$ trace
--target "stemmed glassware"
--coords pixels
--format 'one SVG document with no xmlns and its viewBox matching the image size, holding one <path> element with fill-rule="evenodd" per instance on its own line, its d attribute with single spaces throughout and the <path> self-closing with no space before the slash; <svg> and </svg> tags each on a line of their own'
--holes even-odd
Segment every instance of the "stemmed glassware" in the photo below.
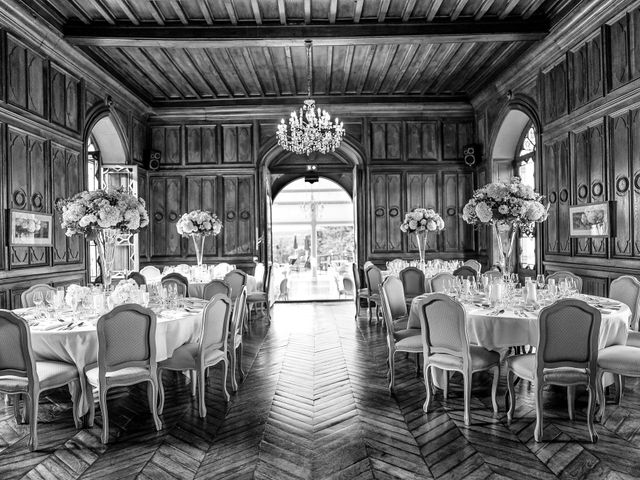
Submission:
<svg viewBox="0 0 640 480">
<path fill-rule="evenodd" d="M 44 301 L 44 299 L 42 291 L 36 291 L 33 296 L 33 302 L 36 308 L 37 309 L 41 309 L 40 308 Z"/>
<path fill-rule="evenodd" d="M 536 283 L 538 288 L 540 289 L 544 288 L 545 284 L 545 276 L 542 274 L 538 274 L 536 277 Z"/>
<path fill-rule="evenodd" d="M 45 300 L 46 304 L 51 308 L 55 308 L 55 302 L 56 292 L 50 290 L 46 292 Z"/>
</svg>

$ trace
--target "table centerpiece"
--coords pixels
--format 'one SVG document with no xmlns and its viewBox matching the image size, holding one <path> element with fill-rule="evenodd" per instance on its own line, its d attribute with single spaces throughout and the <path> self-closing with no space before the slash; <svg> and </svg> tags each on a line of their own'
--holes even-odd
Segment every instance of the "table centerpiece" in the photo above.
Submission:
<svg viewBox="0 0 640 480">
<path fill-rule="evenodd" d="M 204 246 L 206 237 L 219 234 L 222 228 L 222 222 L 215 214 L 205 210 L 194 210 L 187 213 L 184 213 L 178 221 L 176 227 L 179 234 L 184 237 L 191 237 L 194 243 L 198 267 L 202 266 L 203 262 Z"/>
<path fill-rule="evenodd" d="M 508 182 L 498 182 L 490 183 L 475 191 L 463 209 L 463 218 L 467 223 L 478 227 L 484 225 L 492 225 L 498 248 L 498 264 L 502 269 L 503 274 L 509 274 L 513 271 L 512 260 L 512 255 L 518 230 L 521 234 L 529 236 L 533 235 L 536 223 L 544 222 L 548 215 L 548 208 L 543 205 L 544 197 L 534 191 L 532 187 L 522 183 L 520 177 L 514 177 Z"/>
<path fill-rule="evenodd" d="M 84 191 L 66 199 L 59 200 L 56 205 L 62 216 L 61 225 L 67 236 L 82 235 L 89 240 L 94 241 L 97 247 L 103 283 L 106 288 L 110 287 L 117 236 L 136 234 L 150 223 L 144 200 L 119 188 L 112 189 L 89 191 Z"/>
<path fill-rule="evenodd" d="M 428 232 L 439 232 L 443 230 L 445 226 L 444 222 L 440 215 L 432 209 L 419 208 L 415 208 L 410 212 L 406 213 L 400 228 L 403 233 L 415 234 L 419 252 L 420 260 L 420 264 L 423 266 L 425 262 L 425 252 Z"/>
</svg>

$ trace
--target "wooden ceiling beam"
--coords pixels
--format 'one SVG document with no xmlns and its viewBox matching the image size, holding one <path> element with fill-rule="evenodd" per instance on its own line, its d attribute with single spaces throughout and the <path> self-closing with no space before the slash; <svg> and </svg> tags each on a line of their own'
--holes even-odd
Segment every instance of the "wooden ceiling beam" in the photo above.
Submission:
<svg viewBox="0 0 640 480">
<path fill-rule="evenodd" d="M 330 24 L 335 24 L 336 19 L 337 15 L 337 0 L 331 0 L 329 6 L 328 19 Z"/>
<path fill-rule="evenodd" d="M 498 16 L 499 20 L 502 20 L 506 18 L 512 11 L 517 5 L 519 2 L 519 0 L 509 0 L 503 11 Z"/>
<path fill-rule="evenodd" d="M 139 25 L 140 21 L 126 1 L 127 0 L 114 0 L 117 5 L 121 8 L 125 14 L 134 25 Z"/>
<path fill-rule="evenodd" d="M 304 20 L 305 24 L 310 24 L 312 15 L 311 14 L 311 0 L 304 0 L 304 6 L 303 4 L 304 12 Z"/>
<path fill-rule="evenodd" d="M 98 0 L 87 0 L 87 3 L 91 4 L 100 14 L 106 21 L 112 25 L 115 25 L 115 20 L 109 11 L 106 9 L 104 7 Z"/>
<path fill-rule="evenodd" d="M 455 5 L 454 9 L 451 14 L 451 21 L 456 21 L 467 4 L 469 0 L 458 0 L 457 4 Z"/>
<path fill-rule="evenodd" d="M 280 22 L 283 26 L 287 24 L 287 19 L 285 1 L 283 0 L 278 0 L 278 10 Z"/>
<path fill-rule="evenodd" d="M 361 18 L 363 8 L 363 4 L 364 0 L 355 0 L 354 7 L 354 23 L 359 23 Z"/>
<path fill-rule="evenodd" d="M 231 22 L 234 26 L 238 24 L 238 20 L 236 12 L 233 3 L 229 0 L 225 0 L 224 3 L 227 13 Z"/>
<path fill-rule="evenodd" d="M 474 20 L 478 21 L 481 20 L 496 0 L 484 0 L 474 16 Z"/>
<path fill-rule="evenodd" d="M 407 22 L 410 18 L 412 13 L 415 6 L 416 0 L 407 0 L 404 7 L 403 8 L 402 16 L 401 17 L 403 22 Z"/>
<path fill-rule="evenodd" d="M 146 0 L 146 3 L 147 9 L 154 19 L 158 25 L 163 25 L 165 24 L 164 19 L 161 13 L 154 2 L 150 0 Z"/>
<path fill-rule="evenodd" d="M 427 13 L 426 17 L 426 21 L 431 22 L 435 17 L 440 7 L 443 2 L 443 0 L 432 0 L 432 3 Z"/>
<path fill-rule="evenodd" d="M 530 18 L 539 8 L 544 2 L 544 0 L 534 0 L 530 5 L 523 13 L 522 18 L 526 20 Z"/>
<path fill-rule="evenodd" d="M 251 47 L 301 47 L 308 38 L 316 45 L 359 45 L 409 43 L 427 44 L 432 43 L 492 42 L 530 41 L 543 39 L 548 33 L 547 21 L 537 20 L 460 22 L 373 24 L 296 25 L 286 26 L 273 25 L 254 27 L 236 25 L 232 27 L 200 26 L 139 26 L 69 25 L 64 30 L 66 40 L 73 45 L 84 46 L 119 47 L 133 46 L 138 47 L 161 47 L 165 48 L 194 46 L 212 48 Z"/>
<path fill-rule="evenodd" d="M 69 1 L 67 5 L 70 11 L 81 21 L 86 24 L 88 24 L 91 22 L 91 18 L 87 14 L 87 13 L 72 1 Z M 36 1 L 34 5 L 40 6 L 41 10 L 50 12 L 54 10 L 58 20 L 60 23 L 64 23 L 64 21 L 60 21 L 64 19 L 64 18 L 57 9 L 48 6 L 43 2 Z M 35 8 L 32 5 L 31 8 Z"/>
<path fill-rule="evenodd" d="M 379 23 L 383 23 L 385 21 L 388 10 L 390 6 L 390 1 L 392 0 L 383 0 L 380 4 L 378 15 L 377 19 Z"/>
<path fill-rule="evenodd" d="M 206 0 L 196 0 L 196 2 L 207 24 L 209 25 L 213 24 L 213 17 L 209 9 L 209 6 Z"/>
<path fill-rule="evenodd" d="M 251 0 L 251 6 L 254 17 L 255 20 L 257 25 L 262 25 L 262 18 L 258 0 Z"/>
</svg>

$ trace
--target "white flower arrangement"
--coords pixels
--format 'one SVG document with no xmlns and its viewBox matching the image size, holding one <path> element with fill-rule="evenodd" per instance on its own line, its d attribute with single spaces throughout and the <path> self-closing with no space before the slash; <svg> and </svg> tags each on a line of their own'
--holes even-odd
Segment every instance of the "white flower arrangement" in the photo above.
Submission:
<svg viewBox="0 0 640 480">
<path fill-rule="evenodd" d="M 81 304 L 84 298 L 90 295 L 91 291 L 89 287 L 84 287 L 76 284 L 72 284 L 67 287 L 65 298 L 65 302 L 68 306 L 72 307 Z"/>
<path fill-rule="evenodd" d="M 176 224 L 177 232 L 184 237 L 187 237 L 193 234 L 207 236 L 219 234 L 222 228 L 222 222 L 217 216 L 217 215 L 208 211 L 198 210 L 193 210 L 193 211 L 183 214 Z"/>
<path fill-rule="evenodd" d="M 137 301 L 139 289 L 138 284 L 134 280 L 130 279 L 126 279 L 119 282 L 116 286 L 111 294 L 111 300 L 115 306 L 124 303 L 133 303 Z"/>
<path fill-rule="evenodd" d="M 503 182 L 490 183 L 474 192 L 472 198 L 468 201 L 463 210 L 463 218 L 466 222 L 477 226 L 491 224 L 495 224 L 499 230 L 507 229 L 512 225 L 519 228 L 523 234 L 531 234 L 535 223 L 546 221 L 548 215 L 547 209 L 542 202 L 544 197 L 534 191 L 532 187 L 521 183 L 520 177 L 513 177 L 509 183 Z"/>
<path fill-rule="evenodd" d="M 444 222 L 440 215 L 432 209 L 416 208 L 410 212 L 405 214 L 405 217 L 400 227 L 400 230 L 405 233 L 418 233 L 426 231 L 431 232 L 437 232 L 443 230 L 445 226 Z"/>
<path fill-rule="evenodd" d="M 144 200 L 125 192 L 121 189 L 107 190 L 83 191 L 70 198 L 58 202 L 57 207 L 62 214 L 62 220 L 61 225 L 68 237 L 80 233 L 86 237 L 93 236 L 100 230 L 111 229 L 123 234 L 131 234 L 136 233 L 149 224 L 149 219 Z"/>
</svg>

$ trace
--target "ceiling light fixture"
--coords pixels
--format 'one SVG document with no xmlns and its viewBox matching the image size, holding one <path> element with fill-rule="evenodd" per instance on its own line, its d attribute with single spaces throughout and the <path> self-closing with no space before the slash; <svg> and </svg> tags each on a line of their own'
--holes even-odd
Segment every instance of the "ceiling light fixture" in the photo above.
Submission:
<svg viewBox="0 0 640 480">
<path fill-rule="evenodd" d="M 334 151 L 339 147 L 344 135 L 343 123 L 336 118 L 333 123 L 328 112 L 316 107 L 315 102 L 311 97 L 312 81 L 312 40 L 305 40 L 307 63 L 307 89 L 308 97 L 298 112 L 292 111 L 287 124 L 283 118 L 277 128 L 277 143 L 284 149 L 299 154 L 309 155 L 314 152 L 326 153 L 330 151 Z"/>
</svg>

